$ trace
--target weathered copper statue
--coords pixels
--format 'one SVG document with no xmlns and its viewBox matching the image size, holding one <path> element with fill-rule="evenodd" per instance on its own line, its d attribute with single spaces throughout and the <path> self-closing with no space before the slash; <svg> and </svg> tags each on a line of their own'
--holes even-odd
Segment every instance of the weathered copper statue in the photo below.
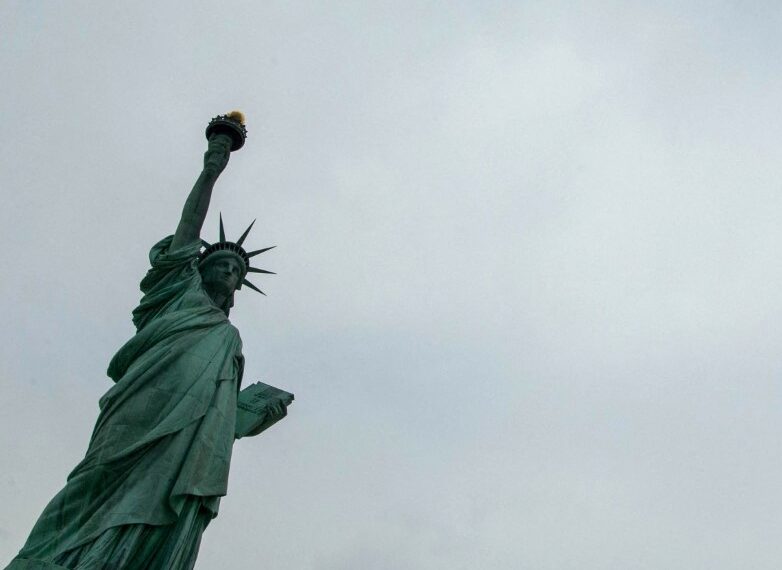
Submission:
<svg viewBox="0 0 782 570">
<path fill-rule="evenodd" d="M 45 508 L 21 551 L 6 569 L 151 570 L 176 570 L 193 568 L 204 529 L 217 514 L 221 496 L 225 495 L 234 437 L 255 435 L 285 415 L 292 395 L 258 383 L 243 392 L 248 398 L 238 397 L 243 368 L 240 333 L 227 319 L 236 290 L 243 285 L 259 290 L 245 279 L 248 272 L 271 273 L 251 267 L 250 258 L 271 248 L 248 252 L 242 247 L 250 228 L 235 242 L 226 241 L 221 218 L 219 242 L 206 244 L 200 236 L 215 182 L 228 163 L 231 151 L 242 147 L 246 134 L 243 115 L 236 112 L 213 119 L 207 130 L 208 144 L 202 171 L 188 197 L 174 235 L 159 241 L 150 252 L 151 268 L 140 284 L 144 296 L 132 316 L 137 332 L 113 357 L 107 373 L 116 384 L 100 399 L 100 413 L 84 460 L 72 471 L 65 486 Z"/>
</svg>

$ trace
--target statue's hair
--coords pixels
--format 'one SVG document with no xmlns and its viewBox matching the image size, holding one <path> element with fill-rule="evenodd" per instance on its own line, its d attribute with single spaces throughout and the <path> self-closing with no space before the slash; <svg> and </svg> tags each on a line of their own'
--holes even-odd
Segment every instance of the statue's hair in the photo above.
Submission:
<svg viewBox="0 0 782 570">
<path fill-rule="evenodd" d="M 227 257 L 231 257 L 235 259 L 239 262 L 242 269 L 242 279 L 247 275 L 247 264 L 245 258 L 238 253 L 229 249 L 217 250 L 202 259 L 199 263 L 199 271 L 203 272 L 204 269 L 221 258 Z"/>
</svg>

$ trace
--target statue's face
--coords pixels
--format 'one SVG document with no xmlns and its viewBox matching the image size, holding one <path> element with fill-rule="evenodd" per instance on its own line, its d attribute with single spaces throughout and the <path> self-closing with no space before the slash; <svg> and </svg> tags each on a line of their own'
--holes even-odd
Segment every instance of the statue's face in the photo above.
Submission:
<svg viewBox="0 0 782 570">
<path fill-rule="evenodd" d="M 201 270 L 203 284 L 208 288 L 216 290 L 226 295 L 231 295 L 239 284 L 243 273 L 243 264 L 233 255 L 217 255 L 214 260 L 210 258 Z"/>
</svg>

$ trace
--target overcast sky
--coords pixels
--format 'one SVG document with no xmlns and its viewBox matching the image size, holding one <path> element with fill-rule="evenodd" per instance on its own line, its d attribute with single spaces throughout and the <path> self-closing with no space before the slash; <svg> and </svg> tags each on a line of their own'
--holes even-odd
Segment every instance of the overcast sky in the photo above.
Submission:
<svg viewBox="0 0 782 570">
<path fill-rule="evenodd" d="M 198 568 L 292 570 L 628 570 L 777 570 L 782 560 L 782 262 L 782 8 L 778 2 L 492 2 L 70 2 L 1 0 L 0 8 L 1 264 L 0 375 L 0 566 L 19 550 L 39 513 L 86 451 L 111 356 L 134 333 L 130 318 L 151 245 L 175 229 L 183 202 L 200 170 L 207 120 L 235 108 L 246 112 L 250 137 L 218 182 L 203 237 L 215 240 L 219 210 L 234 238 L 257 216 L 249 247 L 277 246 L 256 260 L 279 275 L 255 279 L 269 297 L 242 290 L 230 318 L 243 335 L 247 382 L 261 380 L 296 393 L 288 418 L 262 435 L 236 444 L 227 499 L 205 534 Z"/>
</svg>

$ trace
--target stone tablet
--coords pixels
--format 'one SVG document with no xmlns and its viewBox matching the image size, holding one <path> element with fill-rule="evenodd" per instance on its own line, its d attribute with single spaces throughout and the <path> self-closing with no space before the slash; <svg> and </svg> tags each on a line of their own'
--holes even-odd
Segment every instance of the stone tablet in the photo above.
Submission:
<svg viewBox="0 0 782 570">
<path fill-rule="evenodd" d="M 259 434 L 287 415 L 287 408 L 294 399 L 294 395 L 290 393 L 261 382 L 256 382 L 240 392 L 238 397 L 235 435 L 236 439 Z"/>
</svg>

